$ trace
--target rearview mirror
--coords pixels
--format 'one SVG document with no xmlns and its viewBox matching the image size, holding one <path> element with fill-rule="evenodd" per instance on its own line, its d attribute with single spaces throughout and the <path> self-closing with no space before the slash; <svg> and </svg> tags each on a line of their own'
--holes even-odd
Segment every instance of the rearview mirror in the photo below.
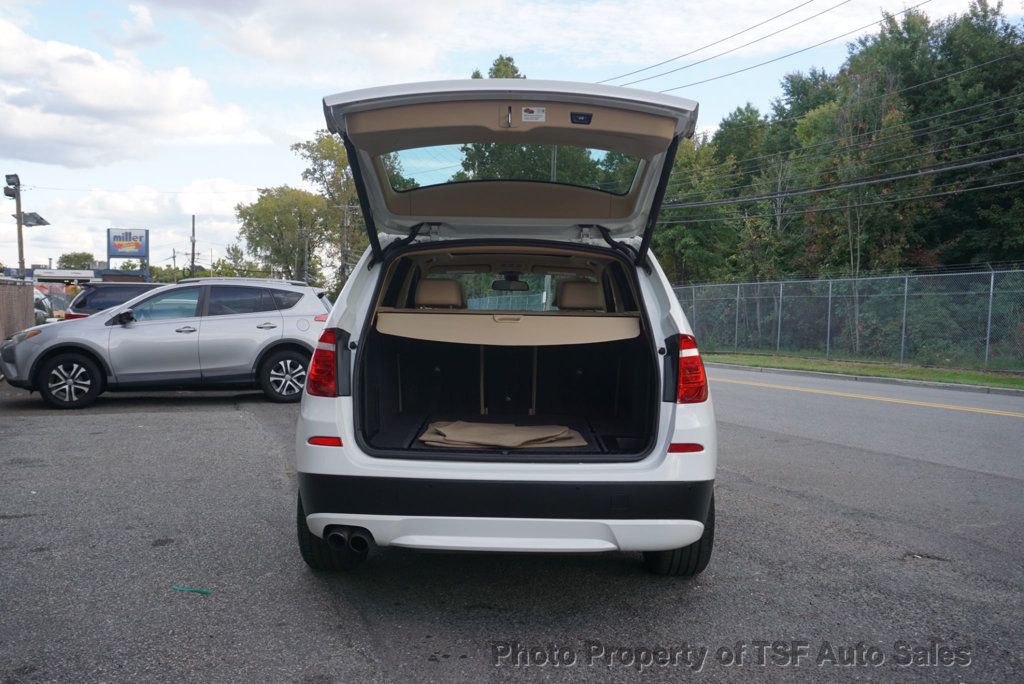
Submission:
<svg viewBox="0 0 1024 684">
<path fill-rule="evenodd" d="M 528 283 L 524 281 L 514 280 L 496 280 L 492 282 L 491 289 L 498 291 L 527 291 L 530 289 Z"/>
</svg>

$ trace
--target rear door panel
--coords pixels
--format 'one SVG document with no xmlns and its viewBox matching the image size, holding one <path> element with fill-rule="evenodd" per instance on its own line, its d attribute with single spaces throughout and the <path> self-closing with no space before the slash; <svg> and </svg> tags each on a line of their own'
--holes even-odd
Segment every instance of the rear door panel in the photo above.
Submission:
<svg viewBox="0 0 1024 684">
<path fill-rule="evenodd" d="M 210 285 L 207 298 L 206 311 L 199 334 L 199 355 L 203 380 L 214 382 L 243 382 L 252 380 L 255 360 L 265 348 L 282 337 L 283 320 L 268 289 L 259 287 Z"/>
</svg>

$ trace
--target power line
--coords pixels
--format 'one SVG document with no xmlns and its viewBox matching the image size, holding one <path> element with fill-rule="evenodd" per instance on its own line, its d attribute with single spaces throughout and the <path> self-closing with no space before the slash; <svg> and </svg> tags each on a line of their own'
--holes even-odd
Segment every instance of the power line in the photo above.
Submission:
<svg viewBox="0 0 1024 684">
<path fill-rule="evenodd" d="M 862 100 L 860 102 L 866 102 L 899 94 L 941 81 L 980 68 L 999 62 L 1014 55 L 1012 51 L 999 57 L 925 81 L 893 91 Z M 735 124 L 733 128 L 745 128 L 757 125 L 773 125 L 802 119 L 804 114 L 761 122 L 744 124 Z M 711 131 L 706 128 L 704 132 Z"/>
<path fill-rule="evenodd" d="M 966 126 L 1007 115 L 1017 114 L 1020 110 L 1018 105 L 1009 105 L 993 112 L 975 118 L 914 130 L 904 131 L 878 137 L 866 144 L 858 139 L 877 134 L 878 130 L 864 132 L 853 136 L 836 138 L 806 146 L 786 149 L 778 152 L 751 157 L 732 162 L 726 161 L 711 165 L 708 169 L 723 168 L 735 163 L 737 169 L 706 177 L 710 179 L 733 175 L 737 173 L 753 174 L 768 168 L 771 164 L 760 165 L 744 170 L 739 165 L 750 161 L 777 158 L 788 153 L 799 152 L 827 146 L 833 146 L 829 152 L 821 155 L 799 155 L 786 158 L 785 161 L 800 161 L 827 157 L 847 149 L 863 146 L 870 147 L 883 142 L 921 135 L 933 135 L 954 128 Z M 995 102 L 1022 97 L 1024 92 L 1000 98 L 943 113 L 906 121 L 900 125 L 907 126 L 957 113 Z M 852 140 L 839 148 L 834 147 L 835 143 L 842 142 Z M 669 181 L 669 188 L 685 179 Z"/>
<path fill-rule="evenodd" d="M 123 194 L 143 192 L 152 192 L 160 194 L 180 195 L 203 194 L 232 194 L 257 192 L 262 188 L 249 188 L 229 190 L 163 190 L 148 188 L 125 189 L 85 188 L 77 188 L 55 187 L 49 186 L 27 185 L 23 188 L 33 190 L 77 192 L 89 192 L 98 191 L 102 192 Z"/>
<path fill-rule="evenodd" d="M 1018 105 L 1008 105 L 975 118 L 901 132 L 888 136 L 877 138 L 872 142 L 918 135 L 934 134 L 953 128 L 971 125 L 1009 114 L 1015 114 L 1020 111 Z M 821 147 L 833 146 L 837 143 L 850 141 L 839 150 L 861 145 L 861 139 L 877 134 L 879 129 L 845 137 L 839 137 L 800 147 L 790 148 L 754 157 L 745 158 L 731 163 L 738 165 L 757 160 L 775 158 L 786 153 L 803 152 Z M 901 122 L 901 125 L 909 126 L 1004 100 L 1024 97 L 1024 92 L 1004 97 L 946 112 Z M 711 168 L 728 166 L 730 162 L 726 161 L 716 164 Z M 795 160 L 814 158 L 809 156 L 798 156 L 789 158 Z M 763 164 L 753 169 L 764 168 Z"/>
<path fill-rule="evenodd" d="M 948 147 L 937 147 L 908 155 L 869 162 L 861 166 L 868 167 L 897 162 L 929 155 L 944 153 L 956 149 L 978 145 L 1020 135 L 1015 131 L 997 136 L 979 140 L 975 140 Z M 710 191 L 716 193 L 722 193 L 751 187 L 753 183 L 745 183 Z M 818 172 L 803 173 L 785 177 L 788 182 L 800 178 L 811 178 L 817 176 Z M 677 202 L 683 197 L 696 194 L 705 194 L 704 190 L 691 190 L 673 198 L 670 202 Z M 984 132 L 989 132 L 1014 125 L 1012 122 L 989 129 Z M 807 159 L 826 158 L 832 155 L 823 155 L 819 157 L 801 158 L 800 162 Z M 713 176 L 702 179 L 713 178 Z"/>
<path fill-rule="evenodd" d="M 852 0 L 843 0 L 837 4 L 801 20 L 751 41 L 688 64 L 653 75 L 621 84 L 623 87 L 655 79 L 670 74 L 685 70 L 723 56 L 765 40 L 818 17 L 842 6 Z"/>
<path fill-rule="evenodd" d="M 850 203 L 820 207 L 807 207 L 797 210 L 785 212 L 770 212 L 736 214 L 731 216 L 723 217 L 688 219 L 664 219 L 658 221 L 658 225 L 673 225 L 718 222 L 729 220 L 752 218 L 773 218 L 777 216 L 791 216 L 819 212 L 839 211 L 856 208 L 924 199 L 1016 185 L 1024 182 L 1024 178 L 1017 181 L 1010 181 L 967 188 L 960 188 L 948 191 L 934 192 L 856 203 Z M 985 180 L 1021 175 L 1024 171 L 1014 171 L 989 176 Z M 963 179 L 940 184 L 935 187 L 945 187 L 964 183 Z"/>
<path fill-rule="evenodd" d="M 659 67 L 677 60 L 691 55 L 729 40 L 742 34 L 759 27 L 809 4 L 815 0 L 808 0 L 804 2 L 771 17 L 726 37 L 704 45 L 688 52 L 652 65 L 629 72 L 608 78 L 597 82 L 600 84 L 634 75 L 638 73 Z"/>
<path fill-rule="evenodd" d="M 678 204 L 663 204 L 663 208 L 699 208 L 735 204 L 742 204 L 798 196 L 820 192 L 848 189 L 861 186 L 932 175 L 943 172 L 960 170 L 1024 157 L 1024 152 L 1019 152 L 1001 157 L 935 168 L 926 168 L 910 173 L 892 176 L 862 179 L 825 186 L 806 188 L 773 194 L 690 203 Z"/>
<path fill-rule="evenodd" d="M 662 90 L 660 92 L 669 92 L 683 88 L 710 82 L 738 74 L 782 60 L 856 33 L 886 21 L 888 17 L 865 25 L 858 28 L 819 42 L 812 45 L 763 62 L 730 72 L 698 81 Z M 911 11 L 931 2 L 933 0 L 922 0 L 924 1 L 890 16 L 898 16 Z"/>
</svg>

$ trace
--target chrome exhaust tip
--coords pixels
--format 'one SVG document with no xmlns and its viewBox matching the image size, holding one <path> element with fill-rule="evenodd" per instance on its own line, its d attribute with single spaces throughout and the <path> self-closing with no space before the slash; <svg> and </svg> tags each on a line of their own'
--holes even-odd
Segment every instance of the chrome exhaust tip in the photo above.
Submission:
<svg viewBox="0 0 1024 684">
<path fill-rule="evenodd" d="M 336 551 L 342 551 L 349 547 L 350 541 L 350 536 L 347 530 L 336 528 L 329 531 L 325 536 L 325 540 L 330 548 Z"/>
</svg>

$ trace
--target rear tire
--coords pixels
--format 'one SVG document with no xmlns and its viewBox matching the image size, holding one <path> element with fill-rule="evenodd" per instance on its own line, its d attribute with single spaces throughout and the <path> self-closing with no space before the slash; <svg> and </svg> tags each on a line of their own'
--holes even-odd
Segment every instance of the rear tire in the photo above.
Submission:
<svg viewBox="0 0 1024 684">
<path fill-rule="evenodd" d="M 687 577 L 694 577 L 700 574 L 706 567 L 711 557 L 714 539 L 715 517 L 714 497 L 712 495 L 702 537 L 697 541 L 683 548 L 662 551 L 644 552 L 643 561 L 646 568 L 654 574 Z"/>
<path fill-rule="evenodd" d="M 258 376 L 260 387 L 270 401 L 278 403 L 292 403 L 300 401 L 305 383 L 310 357 L 300 352 L 292 350 L 281 350 L 270 354 L 261 365 Z"/>
<path fill-rule="evenodd" d="M 104 377 L 98 365 L 91 358 L 79 353 L 64 353 L 45 360 L 40 367 L 36 375 L 36 386 L 42 398 L 50 407 L 60 409 L 79 409 L 91 405 L 103 390 Z"/>
<path fill-rule="evenodd" d="M 312 569 L 318 571 L 337 571 L 350 570 L 361 564 L 366 559 L 366 554 L 359 554 L 347 548 L 341 552 L 333 549 L 321 538 L 314 535 L 309 529 L 300 496 L 297 496 L 297 517 L 296 521 L 298 542 L 300 553 L 305 563 Z"/>
</svg>

